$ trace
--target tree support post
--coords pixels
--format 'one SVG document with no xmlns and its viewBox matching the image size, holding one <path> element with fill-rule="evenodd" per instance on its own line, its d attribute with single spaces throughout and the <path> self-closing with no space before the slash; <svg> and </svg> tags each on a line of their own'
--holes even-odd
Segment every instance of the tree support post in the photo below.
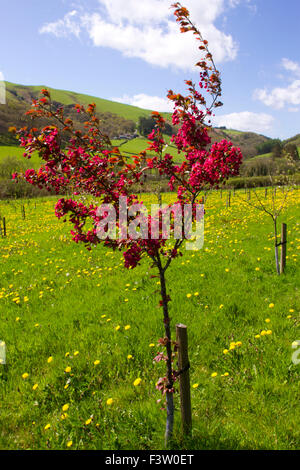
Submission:
<svg viewBox="0 0 300 470">
<path fill-rule="evenodd" d="M 284 223 L 282 223 L 281 234 L 281 255 L 280 270 L 280 274 L 284 273 L 284 272 L 286 265 L 286 254 L 287 234 L 287 225 Z"/>
</svg>

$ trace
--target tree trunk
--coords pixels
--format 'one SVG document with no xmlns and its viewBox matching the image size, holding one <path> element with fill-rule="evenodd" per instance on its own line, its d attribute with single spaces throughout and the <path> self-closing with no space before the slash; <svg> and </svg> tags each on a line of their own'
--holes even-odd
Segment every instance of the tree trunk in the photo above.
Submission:
<svg viewBox="0 0 300 470">
<path fill-rule="evenodd" d="M 172 360 L 171 330 L 170 329 L 170 319 L 168 309 L 168 302 L 169 300 L 167 294 L 166 287 L 165 272 L 160 263 L 159 264 L 160 280 L 162 301 L 164 320 L 165 335 L 167 339 L 166 345 L 167 359 L 166 363 L 167 365 L 167 390 L 166 394 L 167 410 L 167 415 L 165 435 L 165 443 L 167 447 L 173 434 L 174 414 L 173 391 L 173 385 L 174 381 L 173 377 Z"/>
</svg>

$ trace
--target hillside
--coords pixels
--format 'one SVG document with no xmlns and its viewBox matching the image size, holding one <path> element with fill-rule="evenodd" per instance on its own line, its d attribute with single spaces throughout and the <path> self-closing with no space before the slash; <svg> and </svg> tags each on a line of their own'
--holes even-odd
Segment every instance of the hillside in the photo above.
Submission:
<svg viewBox="0 0 300 470">
<path fill-rule="evenodd" d="M 152 111 L 96 97 L 65 90 L 59 90 L 44 86 L 25 86 L 6 82 L 7 98 L 7 104 L 4 106 L 0 106 L 0 145 L 16 145 L 17 143 L 9 133 L 8 128 L 12 126 L 20 127 L 28 123 L 28 118 L 24 115 L 31 105 L 32 99 L 38 98 L 41 88 L 48 88 L 55 104 L 65 106 L 66 114 L 72 118 L 78 126 L 82 125 L 77 114 L 72 110 L 75 103 L 86 105 L 92 102 L 96 103 L 98 113 L 102 123 L 104 132 L 113 137 L 121 134 L 134 132 L 139 116 L 148 116 Z M 257 155 L 256 147 L 260 144 L 268 140 L 268 137 L 251 132 L 244 132 L 222 128 L 216 128 L 210 130 L 213 141 L 219 141 L 223 139 L 231 140 L 234 145 L 240 147 L 245 160 Z M 288 140 L 298 139 L 300 143 L 300 135 Z M 167 113 L 162 113 L 167 118 L 171 116 Z"/>
</svg>

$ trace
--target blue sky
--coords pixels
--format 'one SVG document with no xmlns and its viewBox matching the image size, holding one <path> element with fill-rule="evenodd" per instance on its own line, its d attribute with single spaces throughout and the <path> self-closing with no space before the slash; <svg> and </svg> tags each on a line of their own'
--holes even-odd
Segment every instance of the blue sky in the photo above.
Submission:
<svg viewBox="0 0 300 470">
<path fill-rule="evenodd" d="M 169 110 L 166 95 L 168 89 L 178 92 L 184 92 L 184 79 L 197 80 L 197 69 L 193 65 L 199 58 L 193 36 L 188 34 L 181 34 L 169 8 L 172 2 L 167 0 L 54 0 L 50 2 L 41 0 L 11 0 L 0 4 L 1 21 L 0 38 L 2 46 L 0 56 L 0 79 L 27 85 L 42 85 L 75 91 L 131 104 L 150 109 Z M 222 77 L 224 106 L 216 111 L 215 124 L 237 129 L 255 131 L 271 137 L 288 138 L 300 132 L 300 34 L 299 30 L 300 0 L 183 0 L 182 4 L 189 8 L 192 18 L 207 39 Z"/>
</svg>

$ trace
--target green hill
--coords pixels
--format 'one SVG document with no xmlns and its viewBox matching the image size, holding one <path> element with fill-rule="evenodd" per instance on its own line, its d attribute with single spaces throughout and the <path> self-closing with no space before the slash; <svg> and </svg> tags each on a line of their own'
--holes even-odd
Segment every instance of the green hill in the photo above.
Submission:
<svg viewBox="0 0 300 470">
<path fill-rule="evenodd" d="M 0 106 L 0 146 L 18 145 L 18 143 L 8 131 L 9 126 L 19 127 L 28 124 L 29 118 L 25 116 L 25 113 L 30 107 L 32 100 L 38 98 L 42 88 L 48 88 L 51 93 L 54 104 L 59 105 L 64 105 L 66 111 L 66 115 L 72 118 L 77 126 L 83 125 L 78 116 L 74 111 L 73 106 L 77 103 L 85 105 L 95 101 L 98 114 L 102 122 L 103 131 L 113 137 L 126 133 L 133 133 L 136 127 L 136 124 L 140 116 L 149 116 L 152 111 L 133 106 L 71 91 L 54 89 L 43 85 L 37 86 L 28 86 L 6 82 L 7 104 L 4 106 Z M 247 160 L 257 155 L 257 146 L 269 140 L 266 136 L 252 132 L 243 132 L 238 130 L 222 128 L 214 128 L 210 130 L 212 141 L 231 140 L 234 145 L 240 147 L 245 160 Z M 135 152 L 137 147 L 140 148 L 142 142 L 133 142 L 126 144 L 126 150 Z M 300 146 L 300 133 L 294 137 L 290 138 L 286 142 L 295 143 Z M 171 118 L 170 114 L 166 113 L 162 113 L 167 119 Z"/>
</svg>

